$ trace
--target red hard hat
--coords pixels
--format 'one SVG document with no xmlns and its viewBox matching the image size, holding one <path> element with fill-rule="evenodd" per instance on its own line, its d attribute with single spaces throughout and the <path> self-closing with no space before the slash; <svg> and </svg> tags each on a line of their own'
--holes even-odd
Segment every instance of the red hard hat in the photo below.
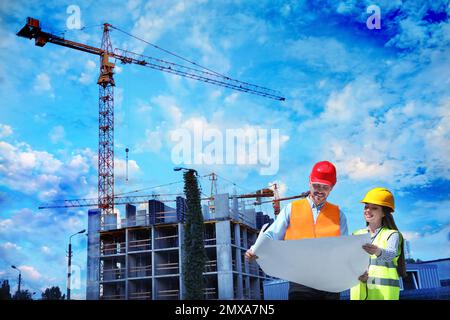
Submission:
<svg viewBox="0 0 450 320">
<path fill-rule="evenodd" d="M 328 161 L 322 161 L 317 163 L 316 163 L 313 168 L 310 175 L 310 182 L 313 183 L 320 183 L 325 184 L 330 186 L 334 186 L 336 183 L 336 169 L 334 165 L 330 162 Z"/>
</svg>

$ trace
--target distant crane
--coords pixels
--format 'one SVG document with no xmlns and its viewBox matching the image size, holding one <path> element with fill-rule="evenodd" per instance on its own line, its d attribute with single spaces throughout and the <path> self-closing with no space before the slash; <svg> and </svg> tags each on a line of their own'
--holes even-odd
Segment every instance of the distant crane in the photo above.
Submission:
<svg viewBox="0 0 450 320">
<path fill-rule="evenodd" d="M 176 202 L 176 200 L 160 199 L 160 197 L 165 197 L 182 196 L 182 194 L 175 193 L 169 194 L 161 194 L 151 193 L 153 194 L 141 195 L 134 195 L 114 196 L 114 205 L 137 204 L 142 204 L 146 203 L 150 200 L 157 200 L 161 202 Z M 98 204 L 98 200 L 94 198 L 88 198 L 86 199 L 77 199 L 53 201 L 48 203 L 41 204 L 38 208 L 40 209 L 63 208 L 86 207 L 96 207 Z M 272 189 L 264 188 L 251 193 L 229 196 L 229 199 L 242 199 L 257 198 L 253 205 L 257 205 L 261 203 L 261 198 L 274 197 L 274 193 Z M 202 177 L 214 177 L 212 189 L 216 191 L 208 197 L 201 198 L 201 200 L 207 200 L 209 205 L 217 193 L 217 185 L 216 185 L 218 174 L 212 173 Z M 142 190 L 136 190 L 130 193 L 142 192 Z M 173 182 L 166 185 L 172 185 L 179 182 Z"/>
<path fill-rule="evenodd" d="M 128 158 L 129 148 L 127 148 L 125 149 L 126 153 L 126 180 L 128 183 Z"/>
<path fill-rule="evenodd" d="M 68 40 L 62 37 L 43 31 L 39 20 L 28 17 L 25 26 L 18 32 L 17 36 L 35 40 L 35 46 L 43 47 L 47 42 L 92 54 L 100 56 L 100 73 L 97 83 L 99 87 L 99 135 L 98 158 L 98 206 L 101 210 L 102 224 L 104 220 L 104 215 L 113 214 L 115 201 L 114 192 L 114 91 L 115 81 L 113 76 L 115 64 L 109 61 L 110 57 L 124 64 L 134 64 L 208 83 L 280 101 L 286 100 L 279 92 L 263 87 L 233 79 L 190 61 L 150 43 L 145 42 L 153 46 L 194 65 L 195 67 L 188 67 L 175 63 L 143 55 L 120 49 L 113 49 L 109 33 L 113 29 L 140 40 L 144 41 L 108 23 L 103 23 L 103 33 L 101 47 L 99 48 Z"/>
<path fill-rule="evenodd" d="M 305 198 L 309 196 L 310 192 L 309 190 L 298 195 L 288 197 L 280 198 L 276 196 L 275 195 L 274 200 L 267 201 L 263 201 L 257 204 L 272 203 L 274 209 L 274 213 L 276 217 L 280 212 L 280 202 L 283 201 L 297 199 L 301 198 Z"/>
</svg>

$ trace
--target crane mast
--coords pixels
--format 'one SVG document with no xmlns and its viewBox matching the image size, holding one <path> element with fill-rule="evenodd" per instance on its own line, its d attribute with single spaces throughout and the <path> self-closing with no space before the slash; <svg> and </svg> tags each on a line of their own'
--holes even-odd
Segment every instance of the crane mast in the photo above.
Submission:
<svg viewBox="0 0 450 320">
<path fill-rule="evenodd" d="M 100 75 L 98 80 L 99 90 L 99 135 L 98 158 L 98 205 L 102 212 L 101 216 L 103 219 L 105 215 L 114 214 L 114 88 L 115 84 L 113 76 L 114 64 L 109 61 L 109 57 L 113 50 L 109 34 L 109 24 L 105 23 L 104 26 L 101 48 L 102 52 L 100 56 Z"/>
</svg>

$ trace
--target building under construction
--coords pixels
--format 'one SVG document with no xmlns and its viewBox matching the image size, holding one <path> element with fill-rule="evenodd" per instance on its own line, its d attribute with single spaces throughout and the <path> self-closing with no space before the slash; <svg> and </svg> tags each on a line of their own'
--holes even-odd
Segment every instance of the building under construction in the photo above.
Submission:
<svg viewBox="0 0 450 320">
<path fill-rule="evenodd" d="M 125 207 L 125 218 L 115 215 L 106 215 L 102 223 L 100 209 L 89 210 L 88 231 L 88 246 L 87 299 L 145 299 L 160 300 L 184 298 L 183 277 L 183 225 L 186 209 L 186 200 L 177 196 L 175 209 L 158 200 L 149 200 L 142 210 L 128 203 Z M 269 221 L 269 217 L 247 205 L 244 200 L 225 194 L 214 195 L 214 205 L 203 205 L 204 229 L 204 241 L 207 258 L 204 272 L 205 284 L 204 294 L 206 299 L 263 299 L 263 281 L 267 277 L 255 262 L 250 263 L 244 259 L 245 252 L 255 241 L 259 230 L 262 224 Z"/>
</svg>

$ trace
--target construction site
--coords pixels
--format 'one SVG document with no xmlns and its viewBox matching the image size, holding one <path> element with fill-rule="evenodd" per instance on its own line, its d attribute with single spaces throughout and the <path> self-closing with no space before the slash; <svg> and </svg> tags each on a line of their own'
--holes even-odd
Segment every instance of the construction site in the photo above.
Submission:
<svg viewBox="0 0 450 320">
<path fill-rule="evenodd" d="M 137 210 L 137 206 L 126 204 L 126 217 L 109 215 L 104 225 L 101 225 L 99 209 L 89 210 L 88 237 L 88 248 L 87 299 L 105 299 L 110 300 L 133 299 L 146 299 L 161 300 L 184 299 L 183 282 L 183 234 L 186 205 L 184 197 L 177 197 L 173 208 L 157 200 L 149 200 L 144 209 Z M 244 201 L 237 196 L 231 197 L 227 194 L 214 195 L 214 206 L 203 205 L 204 229 L 204 244 L 207 256 L 204 273 L 205 284 L 204 295 L 205 299 L 263 299 L 263 282 L 267 277 L 255 262 L 250 263 L 244 259 L 245 251 L 255 242 L 258 231 L 262 224 L 270 221 L 269 217 L 246 205 Z"/>
<path fill-rule="evenodd" d="M 0 114 L 0 201 L 3 210 L 0 220 L 0 300 L 91 300 L 100 301 L 144 300 L 143 305 L 189 305 L 189 300 L 212 300 L 203 304 L 235 304 L 234 312 L 247 304 L 262 305 L 271 300 L 450 300 L 449 218 L 440 208 L 448 202 L 449 176 L 447 157 L 450 92 L 445 84 L 449 77 L 449 5 L 444 1 L 375 4 L 349 1 L 332 2 L 276 2 L 144 1 L 51 3 L 12 1 L 0 6 L 3 40 L 0 85 L 3 104 Z"/>
</svg>

